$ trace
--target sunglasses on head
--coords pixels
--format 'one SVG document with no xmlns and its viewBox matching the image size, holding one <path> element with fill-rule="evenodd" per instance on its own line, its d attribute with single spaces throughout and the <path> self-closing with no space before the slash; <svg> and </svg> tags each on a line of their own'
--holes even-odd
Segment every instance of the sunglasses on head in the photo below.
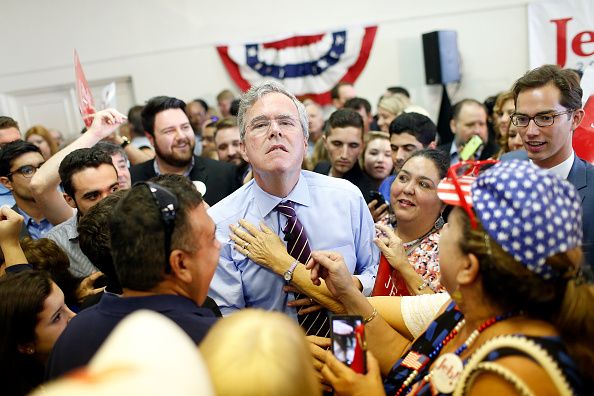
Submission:
<svg viewBox="0 0 594 396">
<path fill-rule="evenodd" d="M 471 228 L 476 229 L 478 225 L 475 215 L 472 209 L 472 205 L 468 202 L 465 195 L 460 182 L 463 179 L 476 178 L 483 167 L 493 165 L 500 161 L 496 160 L 492 160 L 474 161 L 470 160 L 460 162 L 450 167 L 447 174 L 447 177 L 452 183 L 460 201 L 460 205 L 470 218 Z"/>
<path fill-rule="evenodd" d="M 149 190 L 160 214 L 164 227 L 164 231 L 165 273 L 171 273 L 171 267 L 169 261 L 172 234 L 174 229 L 176 216 L 176 211 L 179 210 L 179 205 L 177 197 L 168 189 L 159 185 L 159 184 L 147 181 L 135 183 L 134 187 L 141 185 L 146 186 Z"/>
</svg>

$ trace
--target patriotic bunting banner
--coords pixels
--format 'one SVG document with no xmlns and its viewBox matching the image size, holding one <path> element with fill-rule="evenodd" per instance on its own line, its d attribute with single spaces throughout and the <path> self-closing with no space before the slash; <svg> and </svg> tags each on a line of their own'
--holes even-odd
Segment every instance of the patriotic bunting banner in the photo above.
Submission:
<svg viewBox="0 0 594 396">
<path fill-rule="evenodd" d="M 229 74 L 241 90 L 248 90 L 252 84 L 265 80 L 277 80 L 281 82 L 298 97 L 309 97 L 321 104 L 331 103 L 330 91 L 338 82 L 354 83 L 364 68 L 370 54 L 377 28 L 374 26 L 305 36 L 295 36 L 271 42 L 224 46 L 216 47 Z"/>
</svg>

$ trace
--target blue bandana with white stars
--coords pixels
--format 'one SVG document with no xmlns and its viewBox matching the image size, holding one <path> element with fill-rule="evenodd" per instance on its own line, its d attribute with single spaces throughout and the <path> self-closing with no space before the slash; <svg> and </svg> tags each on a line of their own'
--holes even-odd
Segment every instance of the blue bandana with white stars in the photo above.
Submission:
<svg viewBox="0 0 594 396">
<path fill-rule="evenodd" d="M 545 264 L 546 259 L 558 253 L 567 251 L 580 245 L 582 240 L 582 214 L 580 197 L 572 184 L 540 168 L 528 161 L 513 160 L 499 163 L 478 176 L 471 188 L 474 209 L 487 233 L 508 253 L 534 273 L 545 279 L 560 276 L 549 266 Z"/>
</svg>

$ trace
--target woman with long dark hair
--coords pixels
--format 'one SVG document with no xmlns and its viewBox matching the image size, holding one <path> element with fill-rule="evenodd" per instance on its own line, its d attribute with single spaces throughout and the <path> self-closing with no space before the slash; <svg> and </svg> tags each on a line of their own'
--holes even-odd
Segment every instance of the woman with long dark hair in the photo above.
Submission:
<svg viewBox="0 0 594 396">
<path fill-rule="evenodd" d="M 0 278 L 0 371 L 4 379 L 2 383 L 2 393 L 9 395 L 22 395 L 26 394 L 42 382 L 46 361 L 55 342 L 66 326 L 73 314 L 64 302 L 64 294 L 45 272 L 29 270 L 17 273 L 10 273 Z"/>
</svg>

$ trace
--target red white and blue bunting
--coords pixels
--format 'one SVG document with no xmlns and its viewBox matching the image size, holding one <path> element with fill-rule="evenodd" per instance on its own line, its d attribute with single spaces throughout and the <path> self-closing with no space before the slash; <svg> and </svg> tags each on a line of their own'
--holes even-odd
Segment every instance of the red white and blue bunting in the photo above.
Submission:
<svg viewBox="0 0 594 396">
<path fill-rule="evenodd" d="M 330 103 L 330 91 L 339 81 L 354 83 L 364 68 L 370 54 L 377 28 L 372 26 L 305 36 L 295 36 L 271 42 L 224 46 L 217 47 L 220 56 L 231 77 L 241 90 L 245 91 L 253 84 L 266 80 L 278 80 L 298 97 L 309 97 L 321 104 Z"/>
</svg>

